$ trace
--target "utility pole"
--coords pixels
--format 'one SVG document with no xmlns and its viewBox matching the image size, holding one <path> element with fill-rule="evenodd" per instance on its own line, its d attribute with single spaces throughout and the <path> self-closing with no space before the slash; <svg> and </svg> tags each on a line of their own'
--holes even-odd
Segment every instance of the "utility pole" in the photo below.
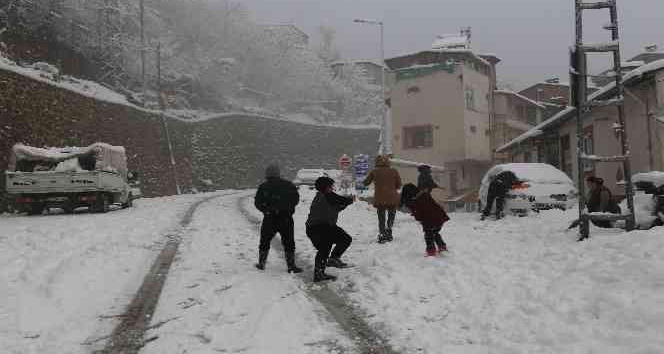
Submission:
<svg viewBox="0 0 664 354">
<path fill-rule="evenodd" d="M 139 5 L 140 9 L 139 11 L 140 15 L 140 40 L 141 72 L 142 91 L 143 97 L 143 106 L 145 106 L 147 98 L 146 95 L 147 88 L 146 81 L 146 66 L 145 43 L 145 34 L 144 11 L 144 0 L 138 0 L 140 1 Z"/>
<path fill-rule="evenodd" d="M 176 161 L 175 161 L 172 144 L 171 140 L 167 121 L 164 114 L 164 102 L 162 97 L 161 74 L 161 44 L 162 43 L 158 42 L 156 51 L 157 59 L 157 92 L 159 105 L 160 117 L 161 118 L 167 140 L 167 142 L 169 153 L 171 168 L 174 180 L 177 195 L 181 195 L 181 189 L 178 181 Z"/>
</svg>

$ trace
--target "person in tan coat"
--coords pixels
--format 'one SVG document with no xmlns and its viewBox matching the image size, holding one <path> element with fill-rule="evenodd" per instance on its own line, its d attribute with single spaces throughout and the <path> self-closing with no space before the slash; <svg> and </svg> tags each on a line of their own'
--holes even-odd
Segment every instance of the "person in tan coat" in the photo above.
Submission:
<svg viewBox="0 0 664 354">
<path fill-rule="evenodd" d="M 373 204 L 377 209 L 379 228 L 378 243 L 388 242 L 393 240 L 392 230 L 396 214 L 396 210 L 399 206 L 400 202 L 400 197 L 398 191 L 402 185 L 401 179 L 397 170 L 390 167 L 389 157 L 384 155 L 377 155 L 375 163 L 375 167 L 368 175 L 363 184 L 367 186 L 374 182 L 375 190 Z M 387 215 L 387 224 L 386 221 L 386 213 Z"/>
</svg>

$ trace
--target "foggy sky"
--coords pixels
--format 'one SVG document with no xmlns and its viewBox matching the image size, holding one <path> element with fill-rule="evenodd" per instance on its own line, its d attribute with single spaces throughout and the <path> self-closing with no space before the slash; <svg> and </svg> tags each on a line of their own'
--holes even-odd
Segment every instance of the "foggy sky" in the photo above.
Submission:
<svg viewBox="0 0 664 354">
<path fill-rule="evenodd" d="M 573 40 L 573 0 L 241 0 L 251 11 L 255 20 L 260 23 L 287 23 L 297 25 L 312 37 L 312 47 L 318 43 L 318 26 L 323 25 L 333 27 L 337 32 L 337 45 L 343 57 L 349 59 L 379 57 L 379 39 L 377 27 L 353 23 L 354 18 L 369 18 L 383 20 L 385 24 L 385 49 L 387 58 L 429 49 L 437 34 L 456 33 L 461 26 L 473 26 L 473 50 L 482 53 L 494 53 L 503 60 L 498 66 L 499 80 L 513 84 L 517 89 L 551 77 L 560 77 L 564 81 L 568 81 L 568 49 Z M 623 54 L 626 59 L 639 53 L 645 44 L 658 44 L 664 51 L 664 0 L 618 0 Z M 607 41 L 610 33 L 600 28 L 602 24 L 609 22 L 608 10 L 592 10 L 587 18 L 586 28 L 589 32 L 589 39 L 595 41 Z M 602 58 L 590 64 L 594 72 L 599 72 L 608 65 Z"/>
</svg>

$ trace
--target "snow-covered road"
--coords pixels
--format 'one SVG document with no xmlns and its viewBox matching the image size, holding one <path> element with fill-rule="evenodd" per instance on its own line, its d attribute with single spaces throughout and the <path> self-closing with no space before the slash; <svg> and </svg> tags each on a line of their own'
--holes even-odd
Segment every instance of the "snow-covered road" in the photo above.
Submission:
<svg viewBox="0 0 664 354">
<path fill-rule="evenodd" d="M 527 217 L 481 222 L 476 214 L 455 213 L 442 232 L 452 252 L 437 258 L 425 258 L 421 228 L 407 214 L 398 214 L 394 243 L 376 244 L 375 209 L 360 201 L 343 212 L 339 222 L 355 239 L 344 259 L 357 265 L 347 270 L 330 269 L 340 280 L 326 285 L 361 309 L 369 323 L 403 353 L 664 353 L 664 233 L 661 228 L 629 233 L 593 228 L 591 241 L 576 243 L 576 233 L 564 231 L 576 212 L 551 211 Z M 85 353 L 94 348 L 80 343 L 109 334 L 117 320 L 98 317 L 122 313 L 158 250 L 160 237 L 172 228 L 188 205 L 204 196 L 187 196 L 139 201 L 137 208 L 102 215 L 90 214 L 31 217 L 0 217 L 0 341 L 8 353 Z M 237 208 L 243 193 L 203 203 L 185 233 L 183 242 L 164 289 L 152 325 L 166 321 L 146 334 L 149 342 L 141 353 L 354 353 L 353 342 L 307 292 L 313 285 L 285 272 L 283 257 L 273 250 L 265 273 L 254 269 L 258 233 Z M 304 232 L 304 222 L 313 193 L 302 189 L 302 202 L 295 213 L 298 258 L 312 263 L 314 251 Z M 244 207 L 255 214 L 249 199 Z M 307 280 L 311 271 L 305 264 Z"/>
<path fill-rule="evenodd" d="M 47 215 L 31 217 L 0 215 L 0 344 L 0 353 L 86 353 L 105 343 L 101 341 L 88 345 L 84 345 L 110 333 L 117 319 L 111 316 L 121 314 L 137 289 L 155 256 L 162 246 L 163 236 L 178 228 L 178 221 L 189 205 L 202 196 L 181 196 L 138 200 L 133 208 L 114 211 L 105 214 Z"/>
<path fill-rule="evenodd" d="M 155 339 L 149 342 L 141 353 L 250 353 L 254 354 L 285 353 L 291 354 L 348 353 L 352 346 L 320 305 L 308 297 L 304 288 L 308 286 L 295 275 L 287 274 L 282 255 L 273 250 L 270 255 L 272 267 L 263 273 L 253 267 L 256 257 L 258 239 L 254 227 L 237 208 L 240 195 L 211 201 L 201 206 L 188 230 L 180 247 L 178 259 L 171 270 L 152 323 L 167 322 L 150 332 L 145 337 Z"/>
</svg>

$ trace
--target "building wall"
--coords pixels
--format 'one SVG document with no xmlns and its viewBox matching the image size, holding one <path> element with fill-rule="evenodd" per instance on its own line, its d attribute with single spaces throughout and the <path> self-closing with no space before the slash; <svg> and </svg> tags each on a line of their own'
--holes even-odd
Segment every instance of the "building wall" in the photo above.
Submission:
<svg viewBox="0 0 664 354">
<path fill-rule="evenodd" d="M 654 138 L 655 161 L 656 161 L 655 169 L 659 171 L 664 171 L 664 123 L 654 121 L 653 123 L 655 127 L 653 134 Z M 653 110 L 659 117 L 664 116 L 664 72 L 658 72 L 655 77 L 656 99 L 656 106 Z"/>
<path fill-rule="evenodd" d="M 462 73 L 458 70 L 451 74 L 444 71 L 439 71 L 430 75 L 395 82 L 391 89 L 393 140 L 393 152 L 396 157 L 401 159 L 441 165 L 448 161 L 457 160 L 465 158 L 464 109 L 463 84 L 459 77 Z M 404 149 L 404 128 L 420 125 L 433 125 L 433 144 L 432 148 L 410 149 Z"/>
<path fill-rule="evenodd" d="M 491 87 L 489 77 L 474 70 L 466 65 L 462 67 L 464 91 L 469 88 L 473 88 L 475 105 L 473 109 L 465 109 L 464 129 L 465 133 L 465 159 L 481 161 L 491 161 L 490 130 L 490 107 L 489 102 Z"/>
<path fill-rule="evenodd" d="M 354 129 L 318 126 L 245 115 L 237 115 L 201 122 L 186 122 L 170 119 L 168 123 L 173 145 L 178 174 L 177 178 L 184 191 L 236 188 L 253 188 L 263 180 L 264 168 L 271 162 L 281 163 L 283 176 L 293 178 L 298 168 L 335 168 L 338 157 L 345 153 L 350 155 L 361 153 L 372 155 L 377 151 L 378 130 L 372 129 Z M 36 146 L 85 146 L 100 141 L 126 147 L 129 169 L 139 172 L 144 194 L 149 197 L 175 194 L 175 181 L 170 165 L 168 146 L 160 117 L 156 114 L 126 106 L 102 102 L 0 69 L 0 172 L 7 168 L 11 148 L 16 142 Z M 0 213 L 6 208 L 7 197 L 4 193 L 4 173 L 0 173 Z"/>
</svg>

